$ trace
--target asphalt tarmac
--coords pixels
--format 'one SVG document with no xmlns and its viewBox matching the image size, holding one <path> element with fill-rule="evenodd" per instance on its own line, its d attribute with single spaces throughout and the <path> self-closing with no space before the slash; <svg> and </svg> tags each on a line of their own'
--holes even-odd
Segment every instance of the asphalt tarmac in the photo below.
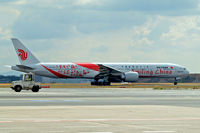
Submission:
<svg viewBox="0 0 200 133">
<path fill-rule="evenodd" d="M 41 89 L 39 93 L 34 93 L 31 91 L 24 91 L 17 93 L 8 88 L 0 88 L 0 133 L 27 133 L 25 132 L 33 133 L 37 132 L 40 133 L 53 132 L 76 133 L 129 133 L 200 133 L 200 90 L 162 90 L 144 89 L 140 88 L 136 89 L 126 88 L 68 88 L 49 88 Z"/>
<path fill-rule="evenodd" d="M 49 88 L 41 89 L 39 93 L 34 93 L 31 91 L 22 90 L 24 91 L 17 93 L 8 88 L 4 89 L 2 88 L 0 91 L 0 106 L 70 106 L 68 105 L 77 106 L 82 106 L 89 105 L 93 106 L 104 105 L 164 105 L 173 106 L 196 107 L 200 107 L 200 90 L 163 90 L 141 89 L 113 88 L 72 88 L 74 89 L 66 88 L 61 89 L 57 88 Z"/>
</svg>

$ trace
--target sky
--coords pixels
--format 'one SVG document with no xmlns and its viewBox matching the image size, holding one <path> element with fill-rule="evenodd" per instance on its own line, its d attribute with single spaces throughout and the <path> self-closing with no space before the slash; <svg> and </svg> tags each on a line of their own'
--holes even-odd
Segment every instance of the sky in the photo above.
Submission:
<svg viewBox="0 0 200 133">
<path fill-rule="evenodd" d="M 17 56 L 15 52 L 10 38 L 18 38 L 25 46 L 29 48 L 36 57 L 42 62 L 132 62 L 141 63 L 139 62 L 154 63 L 173 63 L 185 66 L 193 73 L 200 72 L 200 0 L 41 0 L 0 0 L 0 73 L 11 70 L 4 65 L 12 65 L 19 64 Z"/>
</svg>

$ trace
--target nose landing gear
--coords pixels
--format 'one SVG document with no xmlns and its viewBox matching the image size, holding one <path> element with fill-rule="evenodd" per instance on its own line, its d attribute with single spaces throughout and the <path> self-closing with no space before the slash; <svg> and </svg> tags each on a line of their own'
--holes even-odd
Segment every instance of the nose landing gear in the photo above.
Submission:
<svg viewBox="0 0 200 133">
<path fill-rule="evenodd" d="M 176 79 L 175 77 L 174 85 L 177 85 L 178 83 L 177 77 Z"/>
</svg>

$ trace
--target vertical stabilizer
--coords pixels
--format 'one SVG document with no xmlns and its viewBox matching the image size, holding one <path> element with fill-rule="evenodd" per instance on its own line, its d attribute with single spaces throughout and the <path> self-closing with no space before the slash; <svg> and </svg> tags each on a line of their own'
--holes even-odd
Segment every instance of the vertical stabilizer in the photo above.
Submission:
<svg viewBox="0 0 200 133">
<path fill-rule="evenodd" d="M 39 63 L 39 60 L 25 47 L 18 39 L 14 38 L 11 39 L 13 43 L 15 49 L 20 62 L 22 65 L 36 64 Z"/>
</svg>

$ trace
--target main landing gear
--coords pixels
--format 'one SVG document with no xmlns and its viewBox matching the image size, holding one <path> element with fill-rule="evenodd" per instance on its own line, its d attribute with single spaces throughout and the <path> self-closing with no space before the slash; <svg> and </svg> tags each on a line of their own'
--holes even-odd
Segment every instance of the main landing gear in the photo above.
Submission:
<svg viewBox="0 0 200 133">
<path fill-rule="evenodd" d="M 91 83 L 91 85 L 95 85 L 104 86 L 108 85 L 108 87 L 111 83 L 111 82 L 101 79 L 100 78 L 97 82 L 97 80 L 93 80 Z"/>
</svg>

